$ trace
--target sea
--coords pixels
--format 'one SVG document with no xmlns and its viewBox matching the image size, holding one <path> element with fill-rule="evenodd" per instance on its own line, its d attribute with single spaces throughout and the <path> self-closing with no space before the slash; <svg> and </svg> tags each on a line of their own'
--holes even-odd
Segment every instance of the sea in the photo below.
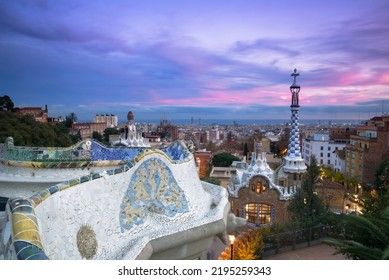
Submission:
<svg viewBox="0 0 389 280">
<path fill-rule="evenodd" d="M 197 120 L 185 119 L 168 119 L 168 123 L 175 125 L 211 125 L 282 125 L 290 123 L 290 119 L 242 119 L 238 120 L 218 119 L 205 119 Z M 299 119 L 300 124 L 334 124 L 355 125 L 361 122 L 360 120 L 343 120 L 335 119 L 337 120 L 325 119 Z M 139 123 L 155 123 L 159 124 L 162 120 L 145 120 L 137 119 L 136 122 Z"/>
</svg>

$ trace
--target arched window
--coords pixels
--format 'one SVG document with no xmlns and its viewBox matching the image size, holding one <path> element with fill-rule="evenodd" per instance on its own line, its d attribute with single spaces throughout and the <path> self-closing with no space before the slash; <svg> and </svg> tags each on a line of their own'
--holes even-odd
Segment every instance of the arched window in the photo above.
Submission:
<svg viewBox="0 0 389 280">
<path fill-rule="evenodd" d="M 261 178 L 257 180 L 252 182 L 251 185 L 251 190 L 256 193 L 259 194 L 266 191 L 267 189 L 267 181 L 265 179 Z"/>
<path fill-rule="evenodd" d="M 271 219 L 272 206 L 268 204 L 260 203 L 248 203 L 250 204 L 246 204 L 244 209 L 245 211 L 245 217 L 246 221 L 252 224 L 260 225 L 264 225 L 272 222 Z"/>
</svg>

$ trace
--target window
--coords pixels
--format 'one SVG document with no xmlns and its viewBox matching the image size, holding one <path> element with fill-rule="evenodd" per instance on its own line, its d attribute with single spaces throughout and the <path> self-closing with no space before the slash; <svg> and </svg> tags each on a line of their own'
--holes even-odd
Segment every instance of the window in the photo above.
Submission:
<svg viewBox="0 0 389 280">
<path fill-rule="evenodd" d="M 327 162 L 328 166 L 329 165 L 331 164 L 329 159 Z"/>
<path fill-rule="evenodd" d="M 328 151 L 331 151 L 331 147 L 328 147 Z"/>
<path fill-rule="evenodd" d="M 327 157 L 330 157 L 332 155 L 329 153 L 328 152 Z"/>
<path fill-rule="evenodd" d="M 323 153 L 320 153 L 320 157 L 323 157 Z"/>
<path fill-rule="evenodd" d="M 267 187 L 267 184 L 265 182 L 257 181 L 252 184 L 252 191 L 258 194 L 262 194 L 261 193 L 266 191 Z"/>
<path fill-rule="evenodd" d="M 322 145 L 320 148 L 320 150 L 323 150 L 324 149 Z"/>
<path fill-rule="evenodd" d="M 259 225 L 262 224 L 267 224 L 271 222 L 271 215 L 272 209 L 271 205 L 258 203 L 250 203 L 245 205 L 245 217 L 246 221 L 250 223 Z"/>
</svg>

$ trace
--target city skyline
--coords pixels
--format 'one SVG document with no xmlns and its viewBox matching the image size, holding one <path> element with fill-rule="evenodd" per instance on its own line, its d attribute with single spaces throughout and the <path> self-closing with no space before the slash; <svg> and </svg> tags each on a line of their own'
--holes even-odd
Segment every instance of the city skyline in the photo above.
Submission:
<svg viewBox="0 0 389 280">
<path fill-rule="evenodd" d="M 389 22 L 387 1 L 324 1 L 316 2 L 299 0 L 291 1 L 274 1 L 179 1 L 114 1 L 107 3 L 103 1 L 91 1 L 79 3 L 75 1 L 32 1 L 5 2 L 0 5 L 0 96 L 9 95 L 17 107 L 48 105 L 50 116 L 63 116 L 75 111 L 80 119 L 91 120 L 95 114 L 116 114 L 122 117 L 131 109 L 139 120 L 158 119 L 165 115 L 170 119 L 228 119 L 238 121 L 244 119 L 289 119 L 290 94 L 289 88 L 293 80 L 290 75 L 295 67 L 300 74 L 297 81 L 301 86 L 300 102 L 302 119 L 364 119 L 389 111 L 389 69 L 388 32 Z"/>
</svg>

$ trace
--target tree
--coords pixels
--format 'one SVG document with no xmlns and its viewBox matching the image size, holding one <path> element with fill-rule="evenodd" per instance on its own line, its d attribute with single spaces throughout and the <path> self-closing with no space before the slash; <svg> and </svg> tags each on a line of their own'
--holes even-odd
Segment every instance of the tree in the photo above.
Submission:
<svg viewBox="0 0 389 280">
<path fill-rule="evenodd" d="M 14 107 L 14 104 L 10 97 L 6 95 L 2 96 L 0 96 L 0 110 L 13 111 Z"/>
<path fill-rule="evenodd" d="M 264 228 L 256 228 L 252 231 L 251 229 L 246 232 L 244 232 L 238 236 L 235 240 L 233 247 L 233 260 L 257 260 L 261 259 L 263 254 L 265 245 L 263 240 L 270 232 L 270 227 L 266 227 Z M 229 245 L 221 254 L 219 258 L 221 260 L 231 260 L 231 248 Z"/>
<path fill-rule="evenodd" d="M 249 154 L 248 144 L 246 143 L 244 144 L 244 148 L 243 155 L 244 155 L 247 160 L 248 158 L 248 152 Z"/>
<path fill-rule="evenodd" d="M 46 146 L 51 146 L 66 147 L 71 145 L 76 142 L 73 142 L 68 129 L 61 124 L 55 125 L 37 122 L 30 116 L 20 116 L 7 111 L 0 111 L 0 142 L 4 142 L 7 137 L 11 136 L 14 140 L 15 146 L 35 146 L 39 147 Z"/>
<path fill-rule="evenodd" d="M 322 241 L 334 247 L 338 250 L 336 252 L 344 255 L 351 259 L 370 260 L 374 260 L 389 259 L 389 208 L 388 207 L 379 217 L 350 215 L 344 217 L 345 224 L 344 231 L 346 236 L 339 238 L 326 238 Z"/>
<path fill-rule="evenodd" d="M 382 214 L 383 210 L 389 207 L 389 158 L 386 158 L 381 162 L 376 171 L 375 177 L 374 188 L 371 193 L 368 194 L 366 198 L 363 212 L 365 215 L 378 216 Z"/>
<path fill-rule="evenodd" d="M 76 114 L 72 112 L 73 113 L 70 113 L 67 117 L 66 115 L 65 122 L 66 127 L 67 127 L 71 128 L 73 123 L 76 123 L 78 120 L 78 118 Z"/>
<path fill-rule="evenodd" d="M 103 141 L 103 137 L 99 132 L 95 131 L 93 131 L 92 136 L 93 139 L 98 141 L 101 142 Z"/>
<path fill-rule="evenodd" d="M 296 223 L 299 227 L 309 227 L 317 225 L 324 217 L 326 210 L 323 202 L 320 198 L 316 193 L 315 188 L 320 176 L 320 169 L 317 164 L 316 158 L 312 155 L 310 162 L 310 164 L 303 178 L 302 183 L 300 188 L 298 188 L 294 196 L 291 200 L 288 209 L 290 211 L 291 215 L 292 222 Z"/>
<path fill-rule="evenodd" d="M 235 161 L 240 161 L 240 159 L 233 155 L 229 153 L 222 153 L 218 154 L 213 157 L 212 162 L 213 166 L 218 167 L 227 167 L 231 166 L 232 162 Z"/>
<path fill-rule="evenodd" d="M 106 129 L 105 129 L 103 134 L 104 138 L 104 142 L 107 143 L 109 143 L 109 136 L 112 135 L 120 135 L 120 131 L 118 129 L 114 128 L 108 128 Z"/>
</svg>

